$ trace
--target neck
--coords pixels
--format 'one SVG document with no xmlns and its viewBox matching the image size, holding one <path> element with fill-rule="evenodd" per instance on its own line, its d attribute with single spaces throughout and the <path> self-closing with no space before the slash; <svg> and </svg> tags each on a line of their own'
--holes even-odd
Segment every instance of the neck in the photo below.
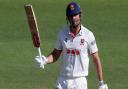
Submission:
<svg viewBox="0 0 128 89">
<path fill-rule="evenodd" d="M 81 28 L 81 25 L 80 25 L 73 27 L 74 26 L 70 26 L 70 31 L 73 33 L 78 34 Z"/>
</svg>

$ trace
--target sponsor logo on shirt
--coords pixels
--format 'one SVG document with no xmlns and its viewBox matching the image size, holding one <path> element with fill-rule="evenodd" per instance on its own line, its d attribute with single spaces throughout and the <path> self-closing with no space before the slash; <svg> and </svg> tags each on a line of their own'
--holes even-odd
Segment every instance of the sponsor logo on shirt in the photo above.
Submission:
<svg viewBox="0 0 128 89">
<path fill-rule="evenodd" d="M 76 55 L 80 55 L 80 51 L 76 49 L 67 49 L 67 54 Z"/>
<path fill-rule="evenodd" d="M 80 45 L 84 45 L 85 41 L 85 39 L 81 39 L 80 44 Z"/>
</svg>

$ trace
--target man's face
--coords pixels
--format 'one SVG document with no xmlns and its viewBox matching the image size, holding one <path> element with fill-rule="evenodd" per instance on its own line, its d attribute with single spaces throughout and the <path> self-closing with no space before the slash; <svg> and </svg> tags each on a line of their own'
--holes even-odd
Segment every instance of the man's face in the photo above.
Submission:
<svg viewBox="0 0 128 89">
<path fill-rule="evenodd" d="M 68 21 L 69 19 L 70 24 L 72 27 L 76 27 L 80 25 L 81 19 L 81 18 L 80 14 L 76 14 L 74 15 L 68 16 Z"/>
</svg>

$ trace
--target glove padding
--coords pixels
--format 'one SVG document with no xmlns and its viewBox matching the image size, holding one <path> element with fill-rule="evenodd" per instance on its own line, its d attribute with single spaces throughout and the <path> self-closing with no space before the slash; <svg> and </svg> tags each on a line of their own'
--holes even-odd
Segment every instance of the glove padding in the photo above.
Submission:
<svg viewBox="0 0 128 89">
<path fill-rule="evenodd" d="M 44 70 L 44 65 L 47 64 L 48 60 L 43 54 L 42 57 L 36 56 L 35 59 L 36 62 L 39 67 L 39 68 L 43 68 Z"/>
<path fill-rule="evenodd" d="M 107 83 L 106 85 L 103 81 L 100 81 L 99 84 L 99 89 L 108 89 Z"/>
<path fill-rule="evenodd" d="M 108 89 L 108 88 L 107 84 L 102 84 L 104 85 L 100 85 L 99 88 L 100 89 Z"/>
</svg>

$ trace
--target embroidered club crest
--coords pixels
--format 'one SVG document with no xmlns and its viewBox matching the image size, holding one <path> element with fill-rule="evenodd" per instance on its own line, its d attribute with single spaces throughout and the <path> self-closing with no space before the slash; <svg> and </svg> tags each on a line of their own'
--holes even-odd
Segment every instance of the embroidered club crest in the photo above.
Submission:
<svg viewBox="0 0 128 89">
<path fill-rule="evenodd" d="M 75 9 L 74 5 L 70 5 L 70 10 L 74 10 Z"/>
<path fill-rule="evenodd" d="M 85 39 L 81 39 L 80 45 L 84 45 L 85 41 Z"/>
</svg>

